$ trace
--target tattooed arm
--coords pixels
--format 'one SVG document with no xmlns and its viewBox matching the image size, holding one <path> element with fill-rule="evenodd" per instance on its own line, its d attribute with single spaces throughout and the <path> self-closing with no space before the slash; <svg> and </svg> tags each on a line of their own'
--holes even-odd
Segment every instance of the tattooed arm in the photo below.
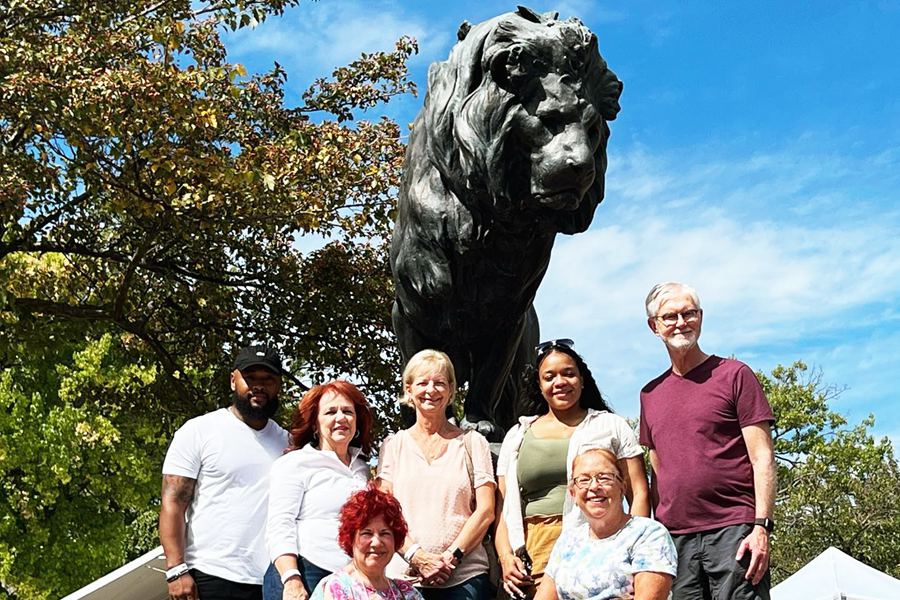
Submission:
<svg viewBox="0 0 900 600">
<path fill-rule="evenodd" d="M 174 475 L 164 474 L 161 495 L 162 499 L 159 520 L 159 537 L 165 553 L 167 568 L 171 568 L 184 562 L 184 557 L 186 530 L 185 517 L 187 509 L 193 498 L 196 480 L 191 478 Z M 174 600 L 194 600 L 198 598 L 196 586 L 190 574 L 185 574 L 168 584 L 170 598 Z"/>
</svg>

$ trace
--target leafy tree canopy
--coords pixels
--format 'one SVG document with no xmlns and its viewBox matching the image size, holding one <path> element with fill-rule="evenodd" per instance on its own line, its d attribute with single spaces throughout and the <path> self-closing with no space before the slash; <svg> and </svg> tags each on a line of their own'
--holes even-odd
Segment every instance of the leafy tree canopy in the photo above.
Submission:
<svg viewBox="0 0 900 600">
<path fill-rule="evenodd" d="M 875 424 L 872 415 L 856 426 L 850 426 L 844 417 L 830 409 L 828 404 L 840 393 L 839 389 L 823 384 L 820 372 L 810 371 L 804 363 L 797 362 L 790 367 L 778 366 L 769 376 L 757 373 L 775 412 L 776 422 L 773 435 L 778 468 L 778 482 L 772 564 L 773 584 L 785 579 L 830 546 L 834 546 L 865 563 L 895 576 L 900 576 L 900 470 L 888 438 L 876 439 L 868 430 Z"/>
<path fill-rule="evenodd" d="M 359 382 L 388 421 L 394 416 L 393 392 L 396 362 L 389 325 L 391 287 L 385 249 L 403 151 L 397 124 L 386 118 L 359 122 L 353 117 L 413 88 L 404 64 L 417 45 L 401 38 L 393 52 L 368 54 L 312 84 L 296 107 L 285 103 L 285 71 L 277 64 L 268 73 L 252 74 L 228 60 L 219 32 L 247 26 L 278 14 L 298 0 L 7 0 L 0 8 L 0 278 L 0 568 L 0 584 L 7 593 L 24 598 L 59 597 L 156 544 L 152 534 L 163 452 L 176 425 L 227 400 L 226 373 L 235 347 L 253 340 L 279 344 L 293 371 L 311 383 L 344 374 Z M 296 241 L 307 234 L 326 238 L 316 251 L 300 252 Z"/>
</svg>

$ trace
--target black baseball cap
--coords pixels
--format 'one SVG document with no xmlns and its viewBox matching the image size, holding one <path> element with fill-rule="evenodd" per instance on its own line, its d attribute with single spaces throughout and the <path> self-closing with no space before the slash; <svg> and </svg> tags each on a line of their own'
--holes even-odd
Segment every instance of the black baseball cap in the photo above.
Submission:
<svg viewBox="0 0 900 600">
<path fill-rule="evenodd" d="M 240 350 L 235 359 L 233 368 L 240 371 L 247 369 L 254 366 L 262 366 L 279 375 L 283 375 L 283 370 L 280 356 L 276 350 L 266 345 L 251 345 Z"/>
</svg>

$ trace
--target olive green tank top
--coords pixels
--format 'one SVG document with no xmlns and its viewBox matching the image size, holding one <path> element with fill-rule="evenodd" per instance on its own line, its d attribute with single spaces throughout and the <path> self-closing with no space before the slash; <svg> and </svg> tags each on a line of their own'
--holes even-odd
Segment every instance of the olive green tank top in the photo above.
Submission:
<svg viewBox="0 0 900 600">
<path fill-rule="evenodd" d="M 535 437 L 530 427 L 526 432 L 519 450 L 517 473 L 523 507 L 523 516 L 548 515 L 558 515 L 563 513 L 566 490 L 566 462 L 570 438 L 552 439 Z"/>
</svg>

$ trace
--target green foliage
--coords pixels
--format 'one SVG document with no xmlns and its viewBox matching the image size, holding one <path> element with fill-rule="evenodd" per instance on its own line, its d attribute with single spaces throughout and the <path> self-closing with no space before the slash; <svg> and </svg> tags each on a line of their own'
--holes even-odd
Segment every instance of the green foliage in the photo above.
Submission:
<svg viewBox="0 0 900 600">
<path fill-rule="evenodd" d="M 226 374 L 234 348 L 251 340 L 280 344 L 292 370 L 310 383 L 341 375 L 357 380 L 388 421 L 395 416 L 396 354 L 390 336 L 391 287 L 386 249 L 403 150 L 397 124 L 387 119 L 355 122 L 353 115 L 415 88 L 407 79 L 406 58 L 417 49 L 413 40 L 400 39 L 394 52 L 369 54 L 312 85 L 296 108 L 285 105 L 283 68 L 256 75 L 228 61 L 219 31 L 247 26 L 279 13 L 297 0 L 95 0 L 8 0 L 0 9 L 0 323 L 0 589 L 22 598 L 59 597 L 155 545 L 153 521 L 158 501 L 160 463 L 173 429 L 188 417 L 207 411 L 227 399 Z M 316 251 L 299 252 L 297 239 L 310 233 L 327 239 Z"/>
<path fill-rule="evenodd" d="M 95 576 L 124 561 L 132 554 L 123 542 L 130 523 L 150 506 L 159 489 L 159 456 L 165 450 L 166 440 L 155 434 L 172 426 L 151 392 L 157 387 L 156 366 L 115 343 L 111 334 L 80 343 L 18 344 L 16 362 L 0 372 L 0 460 L 2 464 L 0 512 L 0 560 L 4 585 L 11 582 L 20 598 L 56 597 L 89 574 Z M 152 548 L 156 541 L 139 549 Z"/>
<path fill-rule="evenodd" d="M 872 415 L 856 426 L 849 426 L 845 418 L 829 409 L 828 405 L 841 391 L 822 384 L 820 372 L 810 372 L 802 362 L 796 362 L 791 367 L 776 367 L 770 376 L 757 374 L 777 416 L 774 434 L 779 479 L 775 518 L 777 526 L 773 539 L 772 569 L 774 582 L 781 581 L 831 545 L 867 564 L 900 577 L 900 470 L 890 442 L 885 438 L 877 440 L 868 431 L 875 424 Z"/>
</svg>

